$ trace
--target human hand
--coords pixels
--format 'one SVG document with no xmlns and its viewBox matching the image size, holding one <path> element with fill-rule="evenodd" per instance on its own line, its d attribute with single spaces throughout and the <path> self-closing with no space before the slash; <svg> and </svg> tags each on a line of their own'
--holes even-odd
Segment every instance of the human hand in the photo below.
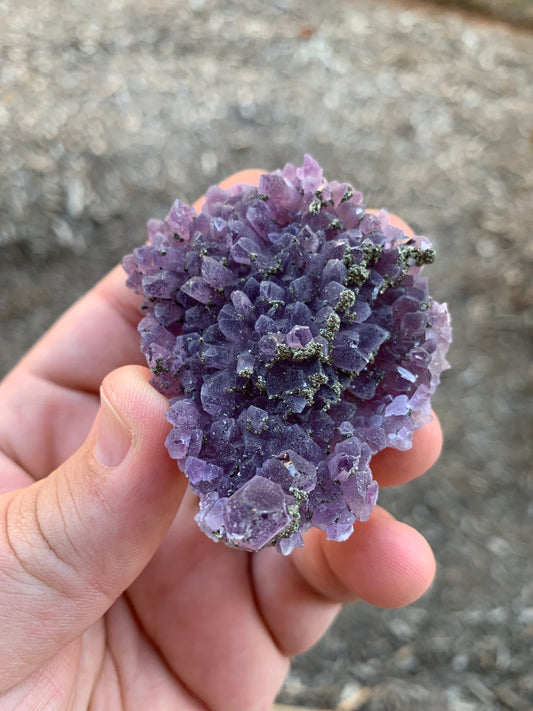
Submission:
<svg viewBox="0 0 533 711">
<path fill-rule="evenodd" d="M 84 709 L 100 710 L 267 711 L 287 671 L 290 657 L 307 649 L 321 637 L 344 602 L 361 599 L 383 607 L 402 606 L 416 599 L 427 589 L 434 575 L 434 558 L 423 536 L 377 507 L 367 523 L 356 523 L 354 533 L 345 543 L 328 542 L 317 528 L 306 533 L 306 546 L 285 558 L 271 548 L 252 555 L 209 541 L 193 522 L 197 502 L 162 444 L 170 427 L 164 417 L 168 402 L 149 385 L 150 373 L 142 364 L 137 331 L 139 298 L 126 289 L 123 271 L 118 267 L 73 306 L 1 383 L 0 394 L 0 711 Z M 382 486 L 401 484 L 423 473 L 437 458 L 442 444 L 437 418 L 415 433 L 411 451 L 384 450 L 373 459 L 373 474 Z M 222 187 L 241 182 L 257 184 L 259 171 L 245 171 L 223 182 Z"/>
</svg>

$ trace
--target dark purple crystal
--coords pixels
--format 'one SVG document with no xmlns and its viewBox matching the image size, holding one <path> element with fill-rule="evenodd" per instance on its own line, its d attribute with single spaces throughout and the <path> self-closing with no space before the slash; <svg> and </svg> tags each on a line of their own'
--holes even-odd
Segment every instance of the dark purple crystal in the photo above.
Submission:
<svg viewBox="0 0 533 711">
<path fill-rule="evenodd" d="M 273 544 L 285 555 L 304 543 L 301 534 L 313 525 L 323 530 L 329 539 L 344 540 L 352 533 L 354 522 L 368 520 L 379 490 L 369 466 L 372 455 L 386 447 L 409 449 L 414 431 L 431 420 L 430 399 L 439 381 L 452 335 L 447 308 L 430 298 L 426 279 L 419 274 L 422 266 L 433 261 L 434 253 L 426 237 L 407 238 L 401 229 L 390 225 L 385 210 L 376 215 L 366 212 L 361 195 L 348 184 L 325 181 L 320 166 L 308 155 L 300 168 L 287 164 L 283 170 L 261 176 L 258 188 L 241 184 L 226 191 L 216 187 L 209 188 L 201 214 L 177 200 L 164 221 L 152 220 L 148 223 L 149 242 L 123 259 L 129 286 L 142 295 L 141 348 L 153 373 L 153 385 L 171 400 L 167 417 L 173 427 L 165 443 L 201 500 L 196 522 L 209 537 L 251 552 Z"/>
</svg>

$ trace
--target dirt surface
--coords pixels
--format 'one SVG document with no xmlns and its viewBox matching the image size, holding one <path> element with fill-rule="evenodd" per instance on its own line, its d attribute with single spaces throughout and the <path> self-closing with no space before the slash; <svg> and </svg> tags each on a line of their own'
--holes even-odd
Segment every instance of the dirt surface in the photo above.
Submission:
<svg viewBox="0 0 533 711">
<path fill-rule="evenodd" d="M 146 219 L 164 215 L 174 197 L 192 200 L 221 177 L 245 167 L 275 168 L 311 153 L 324 165 L 327 177 L 350 180 L 364 192 L 369 206 L 387 206 L 435 241 L 439 258 L 429 271 L 435 297 L 450 304 L 456 337 L 450 355 L 452 366 L 434 400 L 448 443 L 433 473 L 396 491 L 384 490 L 381 500 L 394 514 L 420 528 L 434 547 L 439 567 L 434 587 L 422 600 L 403 610 L 382 611 L 363 604 L 348 607 L 322 643 L 296 661 L 278 701 L 288 706 L 369 711 L 493 711 L 533 708 L 533 596 L 532 349 L 533 253 L 530 212 L 533 195 L 533 34 L 434 7 L 338 0 L 335 4 L 285 0 L 271 2 L 132 0 L 0 2 L 0 371 L 6 371 L 56 316 L 122 256 L 144 240 Z"/>
<path fill-rule="evenodd" d="M 477 21 L 485 21 L 491 23 L 503 23 L 519 29 L 529 31 L 533 30 L 533 3 L 529 0 L 396 0 L 401 6 L 416 6 L 427 9 L 434 5 L 440 10 L 452 10 Z"/>
</svg>

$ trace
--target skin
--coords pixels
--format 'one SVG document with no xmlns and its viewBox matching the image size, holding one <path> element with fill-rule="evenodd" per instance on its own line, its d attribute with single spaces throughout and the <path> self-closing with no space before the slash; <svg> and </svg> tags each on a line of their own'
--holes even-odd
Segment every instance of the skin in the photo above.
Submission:
<svg viewBox="0 0 533 711">
<path fill-rule="evenodd" d="M 368 522 L 356 524 L 353 536 L 345 543 L 328 542 L 316 528 L 306 535 L 306 547 L 285 558 L 272 549 L 249 555 L 209 541 L 192 521 L 197 503 L 163 445 L 169 426 L 164 417 L 168 402 L 148 384 L 150 373 L 142 364 L 137 331 L 139 298 L 125 288 L 123 270 L 117 267 L 71 308 L 30 351 L 0 385 L 0 710 L 101 710 L 268 711 L 287 671 L 290 657 L 311 647 L 324 633 L 344 603 L 362 599 L 385 608 L 406 605 L 424 593 L 434 578 L 435 562 L 428 544 L 419 533 L 377 506 Z M 400 485 L 422 474 L 437 460 L 443 439 L 437 418 L 416 433 L 411 451 L 384 451 L 373 459 L 373 474 L 382 486 Z M 244 171 L 220 183 L 224 188 L 240 182 L 256 184 L 262 171 Z"/>
</svg>

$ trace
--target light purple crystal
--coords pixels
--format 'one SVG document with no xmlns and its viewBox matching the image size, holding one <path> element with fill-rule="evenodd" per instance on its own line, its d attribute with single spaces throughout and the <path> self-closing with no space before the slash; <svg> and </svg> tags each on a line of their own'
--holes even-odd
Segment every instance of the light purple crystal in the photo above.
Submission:
<svg viewBox="0 0 533 711">
<path fill-rule="evenodd" d="M 315 525 L 331 539 L 344 540 L 352 533 L 354 522 L 368 520 L 379 491 L 370 468 L 371 457 L 386 447 L 409 449 L 414 431 L 431 420 L 430 400 L 447 365 L 445 358 L 452 337 L 447 307 L 432 300 L 421 267 L 433 261 L 434 253 L 426 237 L 408 238 L 400 228 L 390 225 L 387 212 L 366 213 L 362 195 L 346 183 L 326 181 L 318 163 L 307 155 L 301 168 L 288 164 L 281 170 L 261 176 L 258 187 L 239 185 L 225 191 L 215 185 L 209 189 L 200 215 L 177 199 L 165 221 L 149 220 L 149 242 L 123 259 L 129 286 L 142 295 L 141 348 L 153 373 L 153 385 L 171 400 L 167 417 L 172 427 L 165 444 L 201 500 L 196 522 L 209 537 L 250 552 L 274 544 L 284 555 L 303 544 L 302 533 Z"/>
</svg>

